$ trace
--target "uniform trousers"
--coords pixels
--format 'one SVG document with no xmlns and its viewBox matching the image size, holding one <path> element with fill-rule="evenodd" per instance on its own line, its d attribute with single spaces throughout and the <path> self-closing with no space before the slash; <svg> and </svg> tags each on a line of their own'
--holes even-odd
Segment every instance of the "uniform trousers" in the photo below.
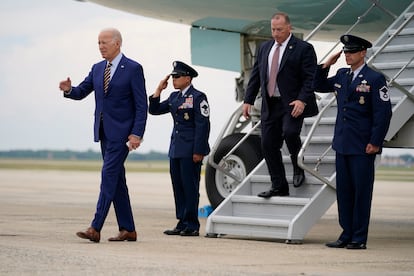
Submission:
<svg viewBox="0 0 414 276">
<path fill-rule="evenodd" d="M 172 183 L 175 203 L 176 217 L 179 220 L 177 224 L 176 228 L 182 230 L 187 229 L 192 231 L 199 230 L 200 224 L 198 218 L 199 192 L 200 175 L 201 171 L 202 162 L 194 163 L 192 157 L 188 158 L 170 158 L 170 172 Z"/>
<path fill-rule="evenodd" d="M 366 244 L 367 240 L 373 189 L 375 169 L 375 159 L 376 155 L 345 155 L 336 153 L 336 186 L 337 200 L 339 219 L 339 223 L 343 230 L 339 238 L 341 241 L 362 243 Z"/>
<path fill-rule="evenodd" d="M 135 227 L 126 180 L 124 163 L 127 157 L 129 152 L 128 148 L 124 142 L 116 142 L 108 140 L 105 135 L 103 130 L 103 126 L 101 124 L 100 133 L 100 138 L 101 152 L 103 159 L 103 165 L 101 173 L 101 181 L 99 198 L 97 204 L 95 216 L 92 222 L 91 226 L 99 232 L 102 228 L 112 202 L 114 207 L 118 225 L 120 230 L 126 230 L 130 232 L 135 231 Z"/>
<path fill-rule="evenodd" d="M 272 184 L 272 188 L 286 191 L 288 190 L 288 186 L 285 169 L 283 162 L 281 150 L 284 139 L 291 155 L 297 157 L 301 147 L 302 143 L 301 144 L 300 134 L 303 122 L 303 118 L 302 116 L 295 118 L 291 116 L 291 109 L 287 110 L 286 111 L 280 98 L 268 98 L 268 104 L 269 116 L 261 122 L 261 133 L 262 150 L 270 175 Z"/>
</svg>

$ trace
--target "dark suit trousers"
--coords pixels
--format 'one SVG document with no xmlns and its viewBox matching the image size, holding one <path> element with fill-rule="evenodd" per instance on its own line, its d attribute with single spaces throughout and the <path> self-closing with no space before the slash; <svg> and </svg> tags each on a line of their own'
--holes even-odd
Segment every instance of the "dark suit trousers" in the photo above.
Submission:
<svg viewBox="0 0 414 276">
<path fill-rule="evenodd" d="M 295 118 L 291 117 L 291 109 L 285 110 L 282 102 L 280 99 L 273 98 L 267 99 L 269 110 L 269 115 L 266 120 L 262 120 L 261 126 L 262 136 L 262 150 L 270 175 L 273 188 L 281 189 L 288 192 L 288 185 L 284 166 L 282 158 L 281 149 L 284 139 L 291 155 L 297 156 L 301 147 L 301 143 L 300 134 L 303 122 L 303 117 Z M 264 101 L 263 104 L 267 104 Z"/>
<path fill-rule="evenodd" d="M 100 134 L 101 146 L 101 151 L 103 159 L 103 165 L 101 175 L 101 181 L 100 192 L 95 215 L 91 226 L 95 228 L 98 232 L 101 230 L 110 208 L 111 203 L 113 203 L 118 224 L 120 230 L 135 231 L 135 228 L 128 190 L 126 183 L 125 170 L 124 164 L 129 152 L 125 142 L 117 142 L 109 141 L 105 136 L 101 126 Z"/>
<path fill-rule="evenodd" d="M 202 162 L 194 163 L 191 156 L 191 158 L 170 158 L 170 172 L 173 188 L 176 212 L 176 217 L 179 221 L 176 228 L 180 229 L 199 230 L 200 224 L 198 218 L 199 192 L 199 187 L 201 168 Z"/>
<path fill-rule="evenodd" d="M 339 239 L 346 242 L 351 242 L 366 243 L 367 239 L 373 189 L 375 169 L 375 155 L 345 155 L 336 153 L 336 186 L 339 223 L 343 230 L 342 234 L 340 235 Z"/>
</svg>

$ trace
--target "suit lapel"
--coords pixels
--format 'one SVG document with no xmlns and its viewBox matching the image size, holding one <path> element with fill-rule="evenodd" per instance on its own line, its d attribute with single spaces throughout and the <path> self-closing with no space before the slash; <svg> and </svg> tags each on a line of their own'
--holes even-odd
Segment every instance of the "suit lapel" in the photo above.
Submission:
<svg viewBox="0 0 414 276">
<path fill-rule="evenodd" d="M 271 49 L 275 42 L 275 40 L 271 40 L 273 41 L 268 41 L 270 42 L 266 44 L 265 55 L 263 57 L 264 61 L 263 64 L 265 65 L 264 68 L 263 72 L 265 72 L 265 79 L 267 84 L 268 78 L 268 70 L 269 66 L 268 59 L 269 61 L 269 56 Z"/>
<path fill-rule="evenodd" d="M 286 61 L 293 50 L 296 44 L 296 38 L 292 35 L 290 40 L 288 42 L 284 51 L 279 68 L 279 73 L 282 70 L 286 62 Z"/>
<path fill-rule="evenodd" d="M 122 55 L 121 59 L 111 79 L 110 80 L 108 88 L 108 94 L 111 90 L 111 85 L 113 81 L 117 81 L 116 80 L 122 73 L 124 69 L 125 71 L 126 65 L 126 59 L 124 55 Z"/>
</svg>

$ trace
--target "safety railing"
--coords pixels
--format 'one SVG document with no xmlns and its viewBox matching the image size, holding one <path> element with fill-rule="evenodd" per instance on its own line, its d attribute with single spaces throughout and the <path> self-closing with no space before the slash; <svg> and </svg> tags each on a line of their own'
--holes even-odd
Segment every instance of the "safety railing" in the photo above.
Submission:
<svg viewBox="0 0 414 276">
<path fill-rule="evenodd" d="M 226 169 L 225 162 L 228 157 L 261 125 L 259 120 L 232 149 L 217 164 L 214 160 L 214 156 L 220 144 L 221 139 L 230 133 L 234 133 L 237 125 L 237 129 L 240 133 L 240 118 L 242 115 L 242 105 L 231 116 L 226 125 L 220 133 L 210 154 L 208 161 L 211 166 L 217 170 L 239 182 L 243 180 Z M 320 111 L 316 117 L 315 121 L 306 137 L 298 156 L 298 163 L 304 170 L 332 188 L 336 188 L 332 181 L 335 177 L 335 173 L 328 178 L 323 176 L 318 173 L 318 168 L 322 163 L 327 154 L 331 149 L 331 144 L 317 159 L 315 168 L 312 168 L 304 164 L 304 156 L 306 149 L 311 142 L 313 135 L 326 111 L 335 103 L 336 98 L 332 97 L 329 101 Z M 370 12 L 376 7 L 393 18 L 397 18 L 394 14 L 381 5 L 380 1 L 374 0 L 367 0 L 372 3 L 362 15 L 358 16 L 354 24 L 349 27 L 345 33 L 349 33 L 365 19 Z M 345 5 L 349 1 L 343 0 L 305 37 L 304 41 L 308 41 L 332 19 Z M 324 60 L 336 49 L 340 42 L 339 39 L 327 52 L 322 58 L 320 62 Z M 403 88 L 405 94 L 412 99 L 413 95 Z M 393 81 L 395 77 L 391 79 L 394 86 L 399 87 L 399 84 Z M 242 123 L 244 128 L 248 120 Z M 410 60 L 405 67 L 407 67 L 411 62 Z"/>
</svg>

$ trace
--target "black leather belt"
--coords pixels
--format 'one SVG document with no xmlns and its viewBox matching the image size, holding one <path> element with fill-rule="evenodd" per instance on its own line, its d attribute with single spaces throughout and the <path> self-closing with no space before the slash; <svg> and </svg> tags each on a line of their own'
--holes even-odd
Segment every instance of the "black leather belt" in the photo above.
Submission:
<svg viewBox="0 0 414 276">
<path fill-rule="evenodd" d="M 271 101 L 280 101 L 281 100 L 281 96 L 273 96 L 269 98 Z"/>
</svg>

